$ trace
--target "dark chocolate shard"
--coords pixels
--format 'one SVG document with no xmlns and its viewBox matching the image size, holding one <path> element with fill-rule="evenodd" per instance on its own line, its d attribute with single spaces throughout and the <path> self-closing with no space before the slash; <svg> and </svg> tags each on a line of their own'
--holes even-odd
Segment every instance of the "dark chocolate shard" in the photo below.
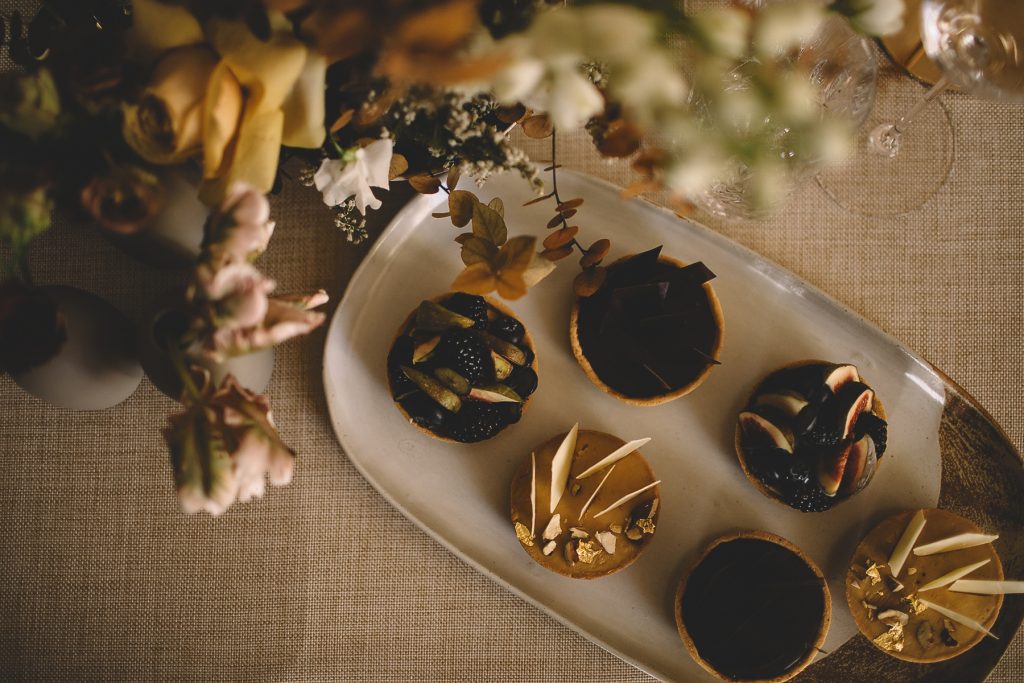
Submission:
<svg viewBox="0 0 1024 683">
<path fill-rule="evenodd" d="M 672 285 L 702 285 L 716 277 L 715 273 L 708 268 L 703 262 L 695 262 L 679 269 L 672 277 Z"/>
<path fill-rule="evenodd" d="M 610 274 L 605 285 L 614 288 L 636 284 L 643 284 L 656 267 L 663 247 L 659 246 L 631 257 L 615 265 L 614 272 Z"/>
</svg>

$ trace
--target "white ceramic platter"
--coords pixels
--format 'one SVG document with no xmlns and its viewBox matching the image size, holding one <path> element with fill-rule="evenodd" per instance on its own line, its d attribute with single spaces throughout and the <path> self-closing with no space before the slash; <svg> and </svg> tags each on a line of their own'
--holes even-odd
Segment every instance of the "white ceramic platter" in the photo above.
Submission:
<svg viewBox="0 0 1024 683">
<path fill-rule="evenodd" d="M 446 202 L 445 194 L 418 197 L 400 212 L 354 275 L 331 323 L 325 348 L 324 383 L 333 425 L 345 453 L 371 484 L 407 517 L 475 568 L 618 656 L 654 676 L 669 680 L 713 680 L 687 655 L 674 625 L 672 596 L 682 571 L 708 541 L 733 529 L 764 529 L 784 536 L 808 552 L 830 578 L 834 620 L 823 650 L 834 651 L 857 632 L 845 604 L 842 578 L 859 538 L 884 514 L 913 507 L 934 507 L 939 498 L 941 468 L 938 435 L 944 397 L 943 383 L 931 366 L 852 312 L 784 270 L 706 228 L 639 200 L 623 201 L 609 184 L 576 174 L 560 172 L 560 196 L 585 198 L 578 217 L 589 241 L 607 235 L 614 244 L 608 260 L 663 244 L 664 253 L 687 262 L 704 261 L 718 276 L 712 283 L 721 301 L 726 323 L 722 363 L 695 393 L 656 408 L 630 407 L 599 391 L 585 376 L 570 352 L 567 331 L 576 259 L 566 259 L 548 278 L 511 306 L 532 334 L 537 351 L 541 384 L 521 422 L 481 445 L 454 445 L 432 439 L 407 424 L 392 402 L 385 379 L 385 356 L 400 324 L 422 299 L 444 293 L 462 267 L 450 222 L 430 216 Z M 810 357 L 854 363 L 885 403 L 890 419 L 890 443 L 879 474 L 865 491 L 828 512 L 805 515 L 766 498 L 751 486 L 740 471 L 732 445 L 736 416 L 755 381 L 782 364 Z M 626 440 L 649 436 L 654 440 L 642 450 L 663 482 L 661 521 L 650 547 L 632 568 L 596 581 L 571 580 L 541 569 L 520 548 L 507 514 L 510 474 L 533 447 L 578 421 L 582 427 L 611 432 Z M 522 207 L 532 196 L 520 178 L 504 175 L 477 192 L 481 199 L 503 197 L 510 234 L 543 234 L 553 203 Z"/>
</svg>

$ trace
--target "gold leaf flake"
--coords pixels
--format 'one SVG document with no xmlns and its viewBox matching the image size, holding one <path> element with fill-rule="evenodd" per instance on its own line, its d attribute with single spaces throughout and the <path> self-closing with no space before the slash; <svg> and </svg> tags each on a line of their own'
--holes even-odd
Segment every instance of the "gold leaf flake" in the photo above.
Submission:
<svg viewBox="0 0 1024 683">
<path fill-rule="evenodd" d="M 529 547 L 534 545 L 533 535 L 527 527 L 522 523 L 516 520 L 515 525 L 515 532 L 518 539 L 522 544 Z"/>
<path fill-rule="evenodd" d="M 655 525 L 653 521 L 648 518 L 636 520 L 636 526 L 641 529 L 644 533 L 653 534 L 655 530 Z"/>
<path fill-rule="evenodd" d="M 601 550 L 593 540 L 585 541 L 580 540 L 576 546 L 576 553 L 580 561 L 584 563 L 592 563 L 596 557 L 600 554 Z"/>
<path fill-rule="evenodd" d="M 889 651 L 902 652 L 904 645 L 904 631 L 903 624 L 897 621 L 889 625 L 889 630 L 872 640 L 877 646 L 884 650 Z"/>
<path fill-rule="evenodd" d="M 917 595 L 913 594 L 905 597 L 904 599 L 907 603 L 912 614 L 917 615 L 921 614 L 927 609 L 921 602 Z"/>
<path fill-rule="evenodd" d="M 865 569 L 865 574 L 870 580 L 871 585 L 875 585 L 881 582 L 881 577 L 879 572 L 881 565 L 873 562 Z"/>
</svg>

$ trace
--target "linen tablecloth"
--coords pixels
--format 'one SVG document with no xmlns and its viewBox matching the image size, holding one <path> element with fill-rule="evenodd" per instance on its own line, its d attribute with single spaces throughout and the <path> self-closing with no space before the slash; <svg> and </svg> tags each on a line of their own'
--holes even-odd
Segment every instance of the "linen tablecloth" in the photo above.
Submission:
<svg viewBox="0 0 1024 683">
<path fill-rule="evenodd" d="M 404 519 L 356 472 L 331 433 L 321 382 L 323 330 L 280 348 L 269 392 L 282 437 L 299 452 L 295 481 L 255 503 L 237 505 L 221 518 L 182 515 L 174 498 L 167 454 L 160 432 L 175 404 L 145 379 L 133 396 L 113 409 L 92 413 L 55 409 L 22 392 L 8 377 L 0 378 L 0 678 L 98 680 L 488 680 L 492 681 L 647 680 L 642 674 L 479 575 Z M 812 182 L 802 187 L 774 218 L 759 221 L 724 220 L 700 214 L 694 217 L 795 272 L 935 363 L 980 400 L 1020 448 L 1024 441 L 1021 337 L 1024 333 L 1024 107 L 994 104 L 951 93 L 944 97 L 956 130 L 956 162 L 948 183 L 928 205 L 904 218 L 870 219 L 844 212 Z M 335 305 L 368 245 L 353 247 L 339 234 L 315 190 L 292 184 L 271 201 L 278 231 L 260 265 L 287 292 L 327 288 Z M 60 222 L 32 248 L 32 266 L 40 283 L 70 283 L 101 294 L 136 319 L 156 294 L 185 280 L 186 272 L 149 270 L 121 252 L 90 227 Z M 581 133 L 560 137 L 561 163 L 625 185 L 629 168 L 598 159 Z M 1024 675 L 1024 639 L 1018 634 L 990 681 L 1020 681 Z M 889 72 L 882 81 L 912 97 L 920 87 Z M 547 142 L 522 141 L 537 158 L 547 157 Z"/>
</svg>

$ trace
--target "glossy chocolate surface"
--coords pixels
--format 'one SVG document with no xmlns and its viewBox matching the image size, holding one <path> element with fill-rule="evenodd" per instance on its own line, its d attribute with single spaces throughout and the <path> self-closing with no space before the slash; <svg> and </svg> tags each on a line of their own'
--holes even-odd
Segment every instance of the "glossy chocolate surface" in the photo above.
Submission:
<svg viewBox="0 0 1024 683">
<path fill-rule="evenodd" d="M 700 262 L 682 267 L 667 260 L 659 260 L 660 247 L 611 265 L 604 285 L 595 295 L 580 300 L 577 334 L 583 352 L 597 376 L 611 388 L 628 397 L 645 398 L 663 395 L 691 383 L 711 364 L 721 335 L 715 307 L 705 283 L 715 276 Z"/>
<path fill-rule="evenodd" d="M 799 664 L 814 647 L 821 628 L 825 609 L 822 582 L 802 558 L 785 547 L 769 541 L 753 538 L 738 538 L 719 544 L 708 553 L 690 575 L 681 598 L 681 613 L 686 628 L 700 656 L 725 678 L 738 680 L 771 679 L 783 674 Z"/>
</svg>

